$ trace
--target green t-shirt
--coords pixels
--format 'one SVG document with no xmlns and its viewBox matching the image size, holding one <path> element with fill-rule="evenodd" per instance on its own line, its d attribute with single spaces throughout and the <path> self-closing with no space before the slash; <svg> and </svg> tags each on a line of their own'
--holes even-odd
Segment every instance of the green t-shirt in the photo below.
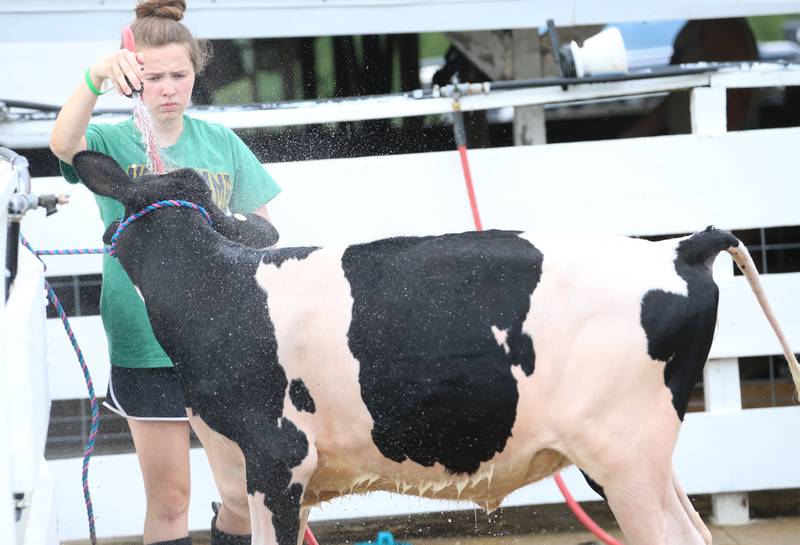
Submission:
<svg viewBox="0 0 800 545">
<path fill-rule="evenodd" d="M 184 131 L 175 145 L 160 150 L 166 169 L 189 167 L 194 168 L 206 179 L 211 189 L 214 202 L 223 210 L 235 213 L 249 213 L 266 203 L 279 193 L 280 189 L 249 149 L 234 132 L 225 127 L 184 116 Z M 138 368 L 169 367 L 172 363 L 155 338 L 143 303 L 127 274 L 116 259 L 105 254 L 103 262 L 103 277 L 100 310 L 108 341 L 111 363 L 118 366 Z M 106 154 L 115 159 L 135 182 L 135 178 L 145 172 L 147 163 L 145 147 L 141 135 L 131 118 L 118 124 L 89 125 L 86 132 L 87 148 Z M 115 199 L 95 195 L 105 228 L 124 214 L 124 207 Z M 81 181 L 72 165 L 61 162 L 61 172 L 69 183 Z"/>
</svg>

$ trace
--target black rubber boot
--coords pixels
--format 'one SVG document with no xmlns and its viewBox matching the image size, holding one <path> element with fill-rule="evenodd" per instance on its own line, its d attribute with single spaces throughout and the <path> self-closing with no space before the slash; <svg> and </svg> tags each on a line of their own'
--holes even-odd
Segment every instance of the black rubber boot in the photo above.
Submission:
<svg viewBox="0 0 800 545">
<path fill-rule="evenodd" d="M 211 521 L 211 538 L 210 545 L 251 545 L 251 534 L 242 535 L 228 534 L 217 529 L 216 524 L 217 515 L 220 505 L 218 502 L 212 502 L 212 510 L 214 511 L 214 515 Z"/>
<path fill-rule="evenodd" d="M 163 541 L 149 544 L 147 545 L 192 545 L 191 539 L 190 535 L 185 537 L 167 541 Z"/>
</svg>

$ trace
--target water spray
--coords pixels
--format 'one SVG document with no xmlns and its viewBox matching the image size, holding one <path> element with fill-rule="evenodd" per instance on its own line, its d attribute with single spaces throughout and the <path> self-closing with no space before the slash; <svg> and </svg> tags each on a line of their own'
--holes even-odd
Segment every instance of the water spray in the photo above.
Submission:
<svg viewBox="0 0 800 545">
<path fill-rule="evenodd" d="M 146 150 L 146 154 L 153 173 L 158 174 L 162 174 L 166 171 L 159 151 L 151 121 L 142 97 L 142 87 L 138 90 L 134 89 L 130 81 L 126 79 L 133 92 L 128 96 L 134 100 L 133 114 L 136 124 L 142 134 Z M 129 24 L 122 28 L 122 42 L 123 48 L 131 52 L 136 52 L 136 45 L 134 36 Z"/>
</svg>

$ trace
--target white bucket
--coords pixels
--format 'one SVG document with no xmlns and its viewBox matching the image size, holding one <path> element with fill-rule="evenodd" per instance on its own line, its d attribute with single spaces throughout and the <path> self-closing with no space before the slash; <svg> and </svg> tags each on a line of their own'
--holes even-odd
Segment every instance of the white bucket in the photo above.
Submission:
<svg viewBox="0 0 800 545">
<path fill-rule="evenodd" d="M 574 40 L 570 43 L 569 47 L 573 57 L 577 77 L 592 75 L 620 73 L 627 73 L 628 69 L 625 45 L 620 31 L 615 27 L 610 27 L 595 35 L 586 39 L 581 48 Z"/>
</svg>

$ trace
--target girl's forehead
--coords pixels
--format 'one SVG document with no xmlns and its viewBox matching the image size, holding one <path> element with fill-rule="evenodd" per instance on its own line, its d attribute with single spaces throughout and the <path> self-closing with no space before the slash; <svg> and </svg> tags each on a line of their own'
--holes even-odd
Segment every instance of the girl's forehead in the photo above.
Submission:
<svg viewBox="0 0 800 545">
<path fill-rule="evenodd" d="M 144 58 L 144 67 L 145 71 L 168 71 L 192 69 L 192 65 L 187 46 L 181 44 L 169 44 L 164 46 L 154 47 L 143 47 L 139 49 Z"/>
</svg>

